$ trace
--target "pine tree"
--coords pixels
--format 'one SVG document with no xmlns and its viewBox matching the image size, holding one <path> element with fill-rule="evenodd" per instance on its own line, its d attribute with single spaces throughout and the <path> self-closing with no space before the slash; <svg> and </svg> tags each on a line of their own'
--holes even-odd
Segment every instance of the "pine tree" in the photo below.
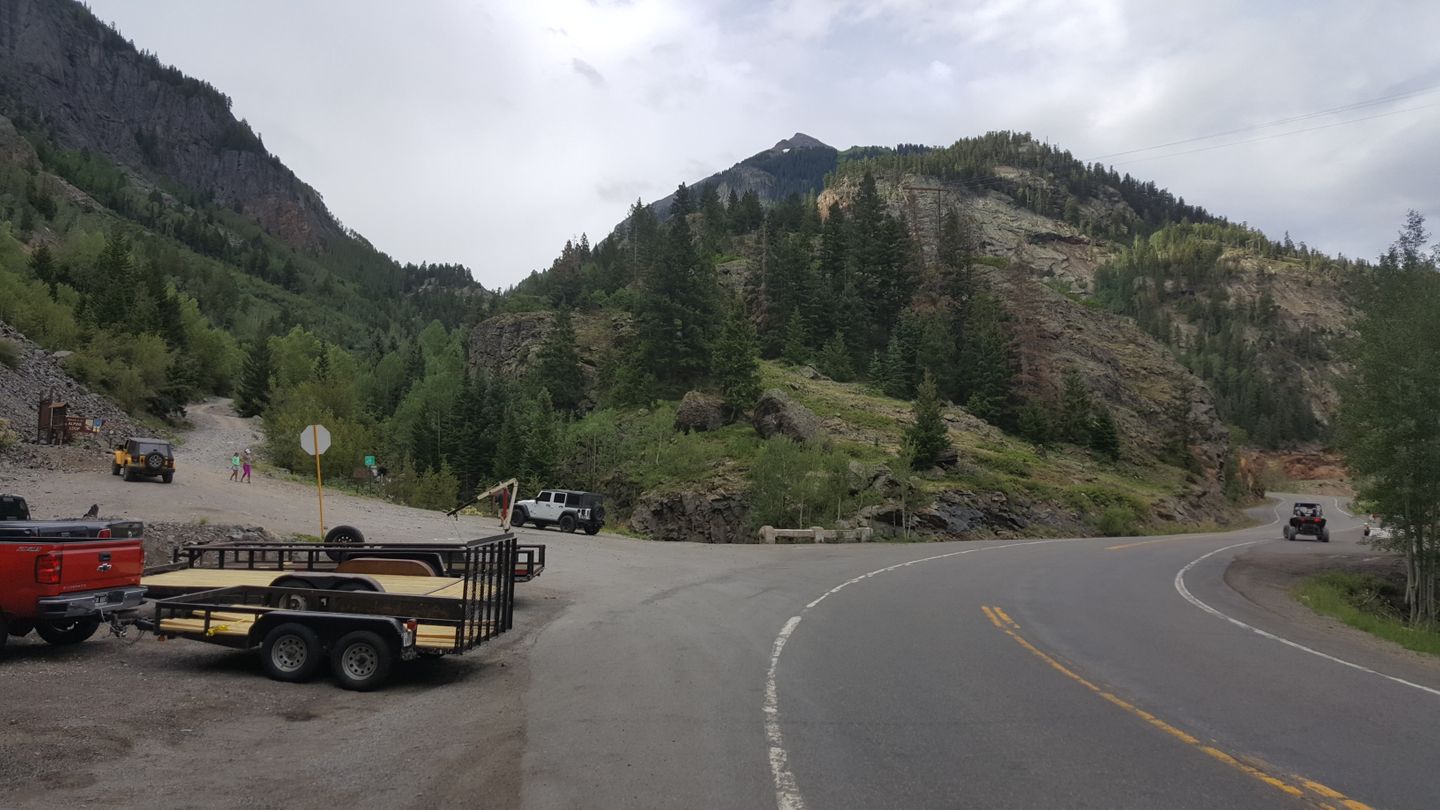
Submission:
<svg viewBox="0 0 1440 810">
<path fill-rule="evenodd" d="M 719 289 L 712 262 L 696 255 L 689 227 L 684 217 L 674 217 L 669 224 L 663 253 L 645 276 L 637 320 L 639 362 L 658 382 L 657 395 L 676 398 L 706 376 L 712 356 L 713 335 L 718 321 Z"/>
<path fill-rule="evenodd" d="M 558 460 L 561 423 L 546 390 L 541 389 L 530 405 L 524 433 L 526 443 L 522 449 L 520 466 L 526 479 L 532 482 L 535 487 L 544 486 L 553 476 Z"/>
<path fill-rule="evenodd" d="M 1089 391 L 1077 370 L 1071 369 L 1065 373 L 1058 422 L 1059 433 L 1062 439 L 1071 443 L 1083 446 L 1090 445 L 1092 423 L 1094 411 Z"/>
<path fill-rule="evenodd" d="M 793 309 L 786 320 L 785 336 L 782 351 L 782 356 L 785 361 L 794 365 L 803 365 L 809 362 L 810 358 L 809 333 L 802 315 L 798 309 Z"/>
<path fill-rule="evenodd" d="M 236 409 L 241 417 L 252 417 L 260 414 L 269 406 L 271 388 L 272 360 L 267 338 L 258 338 L 251 344 L 243 364 L 240 383 L 236 399 Z"/>
<path fill-rule="evenodd" d="M 552 326 L 539 351 L 537 361 L 531 373 L 533 382 L 549 391 L 555 408 L 562 413 L 572 414 L 577 412 L 585 394 L 585 380 L 576 346 L 576 339 L 570 312 L 563 309 L 556 313 Z"/>
<path fill-rule="evenodd" d="M 91 294 L 91 305 L 98 325 L 105 328 L 123 328 L 129 325 L 135 298 L 136 287 L 128 240 L 117 230 L 111 232 L 97 262 L 94 276 L 98 281 Z"/>
<path fill-rule="evenodd" d="M 1014 370 L 1010 335 L 1004 319 L 1003 306 L 992 293 L 976 294 L 965 305 L 965 334 L 959 351 L 960 385 L 966 409 L 976 416 L 1006 429 L 1013 421 L 1014 396 L 1013 389 Z"/>
<path fill-rule="evenodd" d="M 51 287 L 53 293 L 57 281 L 53 256 L 48 246 L 42 243 L 32 253 L 29 260 L 30 269 L 37 279 Z"/>
<path fill-rule="evenodd" d="M 669 213 L 671 217 L 682 218 L 687 216 L 693 212 L 693 208 L 690 191 L 684 182 L 678 185 L 676 190 L 673 195 Z"/>
<path fill-rule="evenodd" d="M 1095 406 L 1094 413 L 1089 432 L 1090 436 L 1090 448 L 1099 454 L 1111 460 L 1118 460 L 1121 450 L 1121 442 L 1118 429 L 1110 409 L 1102 403 Z"/>
<path fill-rule="evenodd" d="M 837 329 L 832 336 L 822 348 L 816 359 L 818 369 L 824 374 L 833 380 L 841 382 L 847 382 L 854 378 L 854 370 L 848 346 L 843 332 Z"/>
<path fill-rule="evenodd" d="M 926 371 L 917 389 L 917 394 L 912 407 L 915 423 L 906 431 L 906 443 L 913 453 L 912 465 L 917 469 L 924 469 L 934 466 L 943 451 L 950 447 L 937 389 L 933 377 Z"/>
<path fill-rule="evenodd" d="M 724 402 L 728 417 L 733 418 L 752 407 L 760 393 L 760 384 L 757 337 L 749 319 L 741 307 L 732 308 L 716 343 L 713 361 L 713 380 Z"/>
</svg>

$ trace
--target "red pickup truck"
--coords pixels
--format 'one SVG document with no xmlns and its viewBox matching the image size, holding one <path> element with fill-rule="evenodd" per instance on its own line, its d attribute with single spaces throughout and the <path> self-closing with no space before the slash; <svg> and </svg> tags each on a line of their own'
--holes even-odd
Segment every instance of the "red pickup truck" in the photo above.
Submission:
<svg viewBox="0 0 1440 810">
<path fill-rule="evenodd" d="M 91 637 L 108 614 L 139 608 L 145 592 L 140 583 L 143 567 L 143 523 L 132 521 L 32 521 L 23 498 L 0 494 L 0 648 L 8 636 L 24 636 L 33 629 L 50 644 L 76 644 Z"/>
</svg>

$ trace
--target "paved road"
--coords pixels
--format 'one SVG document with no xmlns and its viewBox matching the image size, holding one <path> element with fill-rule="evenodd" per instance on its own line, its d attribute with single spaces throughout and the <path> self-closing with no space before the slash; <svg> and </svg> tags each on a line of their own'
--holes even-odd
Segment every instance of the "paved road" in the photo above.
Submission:
<svg viewBox="0 0 1440 810">
<path fill-rule="evenodd" d="M 1359 524 L 1326 497 L 1336 536 L 1331 544 L 1282 542 L 1278 524 L 1228 534 L 1064 541 L 813 548 L 568 545 L 547 585 L 567 593 L 572 604 L 536 638 L 532 651 L 522 801 L 524 807 L 641 806 L 840 808 L 979 806 L 1214 807 L 1344 806 L 1435 807 L 1440 780 L 1427 766 L 1440 714 L 1437 665 L 1297 610 L 1266 607 L 1238 594 L 1223 579 L 1230 560 L 1258 549 L 1269 555 L 1360 554 Z M 1189 565 L 1182 583 L 1198 605 L 1182 596 L 1175 579 Z M 1292 501 L 1260 509 L 1267 520 Z M 1307 650 L 1255 631 L 1273 632 Z"/>
<path fill-rule="evenodd" d="M 100 640 L 54 656 L 29 640 L 14 645 L 1 677 L 22 711 L 7 732 L 18 750 L 54 749 L 68 769 L 10 795 L 0 778 L 0 804 L 48 807 L 147 799 L 153 806 L 418 807 L 720 807 L 724 808 L 1345 806 L 1434 807 L 1440 779 L 1428 766 L 1440 717 L 1440 666 L 1314 617 L 1287 600 L 1241 596 L 1225 579 L 1232 560 L 1263 555 L 1363 554 L 1356 524 L 1327 501 L 1337 531 L 1332 544 L 1283 543 L 1276 524 L 1230 534 L 1148 538 L 812 547 L 706 546 L 520 531 L 551 546 L 550 570 L 518 590 L 515 634 L 474 655 L 417 670 L 383 693 L 356 696 L 322 682 L 298 687 L 264 681 L 246 656 L 200 645 L 124 645 Z M 242 490 L 224 481 L 221 469 L 197 471 L 192 486 L 128 485 L 82 472 L 45 477 L 37 503 L 80 504 L 88 487 L 110 487 L 128 510 L 256 522 L 278 531 L 305 530 L 308 493 L 303 485 L 270 480 Z M 380 534 L 448 534 L 436 514 L 338 498 Z M 72 718 L 75 692 L 116 688 L 131 694 L 121 712 L 95 703 L 84 714 L 90 737 L 69 736 L 54 718 Z M 247 436 L 221 412 L 205 411 L 206 438 L 186 446 L 197 460 Z M 153 716 L 144 746 L 95 749 L 86 739 L 120 739 Z M 479 532 L 494 526 L 473 518 L 456 531 Z"/>
</svg>

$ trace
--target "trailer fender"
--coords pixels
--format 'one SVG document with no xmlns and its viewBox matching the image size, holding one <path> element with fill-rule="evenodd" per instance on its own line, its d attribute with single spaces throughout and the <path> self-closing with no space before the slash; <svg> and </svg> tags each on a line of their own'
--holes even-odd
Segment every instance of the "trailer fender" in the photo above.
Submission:
<svg viewBox="0 0 1440 810">
<path fill-rule="evenodd" d="M 327 651 L 341 637 L 357 630 L 367 630 L 375 633 L 389 644 L 392 652 L 399 658 L 405 646 L 404 626 L 400 619 L 387 616 L 371 616 L 356 614 L 326 613 L 280 610 L 273 610 L 259 617 L 250 630 L 251 645 L 258 645 L 272 629 L 286 623 L 298 623 L 314 631 Z"/>
</svg>

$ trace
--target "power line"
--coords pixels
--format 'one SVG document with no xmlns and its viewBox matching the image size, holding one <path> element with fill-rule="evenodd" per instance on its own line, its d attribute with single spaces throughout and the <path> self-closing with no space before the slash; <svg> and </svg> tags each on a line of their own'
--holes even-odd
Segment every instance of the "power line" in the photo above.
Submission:
<svg viewBox="0 0 1440 810">
<path fill-rule="evenodd" d="M 1126 165 L 1158 159 L 1174 157 L 1209 151 L 1234 146 L 1260 142 L 1302 133 L 1342 126 L 1440 106 L 1440 102 L 1390 111 L 1373 115 L 1293 130 L 1255 138 L 1229 142 L 1186 151 L 1136 158 L 1116 165 Z"/>
<path fill-rule="evenodd" d="M 1099 155 L 1091 159 L 1093 161 L 1150 151 L 1272 127 L 1335 114 L 1428 94 L 1440 90 L 1440 85 L 1424 88 L 1356 102 L 1318 111 L 1215 133 L 1188 138 L 1157 145 Z"/>
</svg>

